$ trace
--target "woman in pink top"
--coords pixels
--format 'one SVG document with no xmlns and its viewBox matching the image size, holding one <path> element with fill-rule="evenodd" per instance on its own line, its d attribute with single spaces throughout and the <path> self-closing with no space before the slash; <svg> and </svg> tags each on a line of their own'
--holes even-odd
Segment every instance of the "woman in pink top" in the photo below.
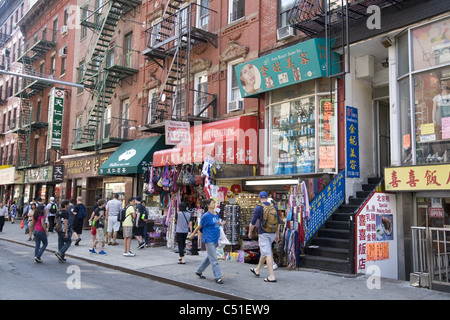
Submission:
<svg viewBox="0 0 450 320">
<path fill-rule="evenodd" d="M 41 257 L 47 246 L 48 242 L 47 238 L 48 234 L 47 227 L 45 223 L 44 207 L 38 205 L 35 210 L 33 215 L 34 227 L 34 232 L 33 232 L 35 240 L 36 245 L 35 246 L 35 262 L 42 263 Z M 42 247 L 40 246 L 42 241 Z"/>
</svg>

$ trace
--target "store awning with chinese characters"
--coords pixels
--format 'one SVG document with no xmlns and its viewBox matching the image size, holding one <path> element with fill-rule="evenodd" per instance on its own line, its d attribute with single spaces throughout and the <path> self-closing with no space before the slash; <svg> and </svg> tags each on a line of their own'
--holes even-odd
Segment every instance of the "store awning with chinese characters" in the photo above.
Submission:
<svg viewBox="0 0 450 320">
<path fill-rule="evenodd" d="M 146 138 L 140 139 L 123 143 L 100 167 L 98 171 L 99 175 L 124 175 L 140 173 L 144 172 L 145 168 L 152 162 L 154 152 L 170 147 L 165 145 L 164 136 L 159 135 Z"/>
<path fill-rule="evenodd" d="M 327 40 L 323 38 L 315 38 L 275 52 L 236 66 L 235 70 L 239 85 L 242 98 L 254 96 L 264 92 L 288 86 L 309 80 L 340 73 L 341 69 L 340 59 L 338 54 L 330 51 L 329 47 L 327 47 Z M 332 39 L 331 47 L 335 41 Z"/>
<path fill-rule="evenodd" d="M 385 191 L 405 191 L 407 192 L 422 191 L 450 190 L 450 164 L 444 164 L 440 165 L 436 164 L 435 165 L 421 166 L 397 167 L 393 167 L 385 168 Z"/>
<path fill-rule="evenodd" d="M 209 157 L 220 163 L 235 164 L 248 164 L 253 165 L 257 164 L 257 148 L 258 144 L 257 123 L 257 118 L 253 116 L 242 116 L 238 117 L 197 126 L 190 127 L 191 139 L 191 145 L 178 145 L 172 149 L 162 150 L 155 152 L 153 156 L 153 166 L 159 166 L 172 165 L 204 162 L 205 159 Z"/>
</svg>

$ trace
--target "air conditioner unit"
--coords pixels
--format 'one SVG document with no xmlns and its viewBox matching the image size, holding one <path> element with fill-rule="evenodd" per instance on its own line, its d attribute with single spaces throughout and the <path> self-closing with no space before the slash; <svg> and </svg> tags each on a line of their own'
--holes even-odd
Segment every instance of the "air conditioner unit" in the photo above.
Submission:
<svg viewBox="0 0 450 320">
<path fill-rule="evenodd" d="M 64 25 L 62 26 L 60 31 L 62 35 L 66 35 L 68 32 L 68 26 L 66 25 Z"/>
<path fill-rule="evenodd" d="M 59 57 L 66 57 L 67 53 L 67 46 L 60 48 L 59 51 Z"/>
<path fill-rule="evenodd" d="M 236 100 L 228 102 L 228 112 L 230 112 L 238 110 L 243 110 L 243 100 Z"/>
<path fill-rule="evenodd" d="M 295 35 L 296 35 L 296 30 L 290 26 L 283 26 L 285 27 L 278 28 L 277 31 L 277 40 L 281 40 L 289 38 Z"/>
</svg>

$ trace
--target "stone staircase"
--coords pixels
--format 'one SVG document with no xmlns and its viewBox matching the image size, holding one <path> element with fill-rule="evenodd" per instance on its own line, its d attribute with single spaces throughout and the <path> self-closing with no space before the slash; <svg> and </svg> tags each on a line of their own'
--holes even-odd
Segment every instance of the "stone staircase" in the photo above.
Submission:
<svg viewBox="0 0 450 320">
<path fill-rule="evenodd" d="M 356 197 L 350 197 L 348 204 L 341 205 L 338 209 L 328 220 L 320 230 L 319 230 L 305 247 L 305 255 L 300 257 L 300 263 L 301 267 L 318 269 L 328 271 L 349 274 L 354 274 L 354 251 L 352 247 L 354 246 L 354 237 L 351 220 L 355 213 L 366 200 L 379 186 L 383 178 L 374 177 L 376 178 L 368 178 L 368 182 L 362 185 L 362 190 L 356 192 Z"/>
</svg>

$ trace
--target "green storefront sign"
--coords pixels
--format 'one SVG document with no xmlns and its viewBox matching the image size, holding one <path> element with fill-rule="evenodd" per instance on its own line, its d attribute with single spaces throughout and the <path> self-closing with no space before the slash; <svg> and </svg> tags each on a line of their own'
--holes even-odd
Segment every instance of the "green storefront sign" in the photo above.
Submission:
<svg viewBox="0 0 450 320">
<path fill-rule="evenodd" d="M 49 124 L 47 144 L 47 149 L 61 149 L 62 127 L 63 114 L 64 98 L 64 89 L 52 88 L 50 93 L 49 110 Z"/>
<path fill-rule="evenodd" d="M 317 78 L 329 76 L 340 72 L 339 54 L 330 51 L 326 44 L 326 39 L 322 38 L 315 38 L 264 56 L 260 58 L 238 65 L 235 68 L 242 98 L 250 97 L 260 93 L 280 88 L 301 82 Z M 329 62 L 327 55 L 332 59 Z"/>
</svg>

